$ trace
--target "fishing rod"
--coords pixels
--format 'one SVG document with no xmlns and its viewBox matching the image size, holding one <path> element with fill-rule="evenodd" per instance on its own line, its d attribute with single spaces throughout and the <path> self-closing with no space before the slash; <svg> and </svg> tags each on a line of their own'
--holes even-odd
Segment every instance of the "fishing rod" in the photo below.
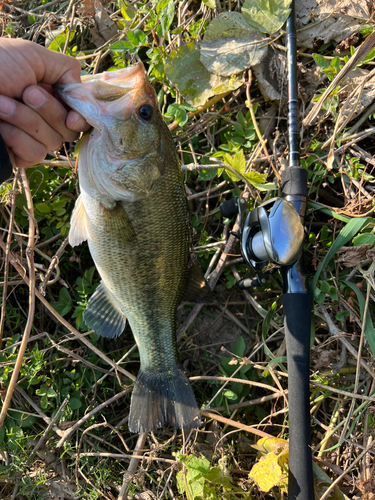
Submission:
<svg viewBox="0 0 375 500">
<path fill-rule="evenodd" d="M 283 310 L 287 355 L 288 377 L 289 433 L 289 463 L 288 500 L 314 500 L 311 443 L 309 376 L 311 317 L 312 300 L 303 266 L 303 255 L 304 217 L 306 212 L 307 194 L 307 171 L 300 166 L 298 120 L 297 69 L 296 48 L 295 6 L 293 0 L 290 6 L 291 11 L 287 21 L 288 117 L 289 164 L 282 173 L 282 193 L 281 198 L 272 199 L 250 211 L 246 199 L 242 196 L 224 202 L 221 207 L 222 214 L 227 217 L 232 216 L 238 211 L 240 222 L 240 232 L 239 236 L 243 258 L 256 275 L 256 279 L 246 279 L 239 282 L 238 287 L 258 286 L 266 282 L 267 274 L 279 267 L 283 280 Z"/>
</svg>

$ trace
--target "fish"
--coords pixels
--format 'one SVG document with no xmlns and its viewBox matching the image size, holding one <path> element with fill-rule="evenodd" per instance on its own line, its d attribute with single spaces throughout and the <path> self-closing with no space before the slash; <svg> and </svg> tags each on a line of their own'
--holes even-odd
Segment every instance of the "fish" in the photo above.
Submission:
<svg viewBox="0 0 375 500">
<path fill-rule="evenodd" d="M 140 367 L 132 393 L 128 423 L 129 431 L 134 433 L 151 432 L 167 423 L 178 429 L 192 429 L 200 427 L 200 414 L 193 391 L 186 375 L 179 364 L 176 346 L 176 309 L 181 299 L 191 293 L 196 296 L 205 287 L 204 280 L 198 277 L 195 264 L 191 265 L 190 255 L 191 241 L 191 224 L 175 144 L 159 110 L 156 93 L 146 77 L 142 62 L 119 70 L 83 77 L 81 83 L 56 86 L 57 93 L 68 106 L 81 114 L 93 128 L 90 134 L 83 137 L 79 146 L 78 173 L 80 192 L 71 217 L 69 243 L 74 247 L 87 240 L 91 255 L 101 278 L 100 284 L 89 300 L 83 315 L 85 325 L 107 339 L 116 338 L 122 334 L 128 320 L 138 348 L 140 357 Z"/>
</svg>

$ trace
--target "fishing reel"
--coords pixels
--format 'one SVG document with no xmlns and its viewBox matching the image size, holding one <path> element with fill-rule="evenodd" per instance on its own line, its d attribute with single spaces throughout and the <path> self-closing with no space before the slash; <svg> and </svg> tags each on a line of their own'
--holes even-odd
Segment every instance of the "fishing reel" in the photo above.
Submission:
<svg viewBox="0 0 375 500">
<path fill-rule="evenodd" d="M 298 259 L 301 253 L 304 231 L 300 216 L 292 203 L 284 198 L 275 198 L 249 211 L 247 200 L 241 196 L 222 203 L 220 209 L 223 216 L 229 218 L 239 213 L 239 233 L 234 234 L 240 239 L 241 251 L 244 261 L 255 273 L 256 279 L 245 279 L 238 282 L 240 288 L 259 286 L 267 281 L 266 274 L 274 273 L 277 268 L 293 265 Z"/>
</svg>

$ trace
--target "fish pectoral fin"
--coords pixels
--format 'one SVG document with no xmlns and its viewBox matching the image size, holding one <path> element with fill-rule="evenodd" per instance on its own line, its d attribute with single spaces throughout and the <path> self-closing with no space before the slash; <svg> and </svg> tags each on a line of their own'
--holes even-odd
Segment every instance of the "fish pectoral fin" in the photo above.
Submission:
<svg viewBox="0 0 375 500">
<path fill-rule="evenodd" d="M 91 239 L 89 232 L 88 223 L 88 217 L 82 199 L 82 195 L 79 195 L 74 208 L 70 224 L 69 238 L 69 242 L 72 247 L 76 246 L 80 244 L 88 239 Z"/>
<path fill-rule="evenodd" d="M 103 282 L 101 282 L 97 289 L 91 297 L 83 314 L 83 320 L 87 327 L 96 331 L 100 335 L 106 338 L 114 338 L 121 335 L 126 325 L 126 317 L 123 313 L 117 306 Z"/>
<path fill-rule="evenodd" d="M 204 277 L 202 270 L 198 264 L 197 259 L 189 263 L 189 273 L 186 288 L 181 300 L 183 301 L 198 302 L 203 300 L 207 294 L 211 290 L 207 282 Z"/>
<path fill-rule="evenodd" d="M 113 208 L 109 209 L 102 206 L 103 230 L 110 235 L 116 234 L 117 235 L 121 235 L 121 238 L 126 241 L 133 241 L 137 239 L 136 233 L 132 224 L 125 210 L 120 202 L 117 202 Z"/>
</svg>

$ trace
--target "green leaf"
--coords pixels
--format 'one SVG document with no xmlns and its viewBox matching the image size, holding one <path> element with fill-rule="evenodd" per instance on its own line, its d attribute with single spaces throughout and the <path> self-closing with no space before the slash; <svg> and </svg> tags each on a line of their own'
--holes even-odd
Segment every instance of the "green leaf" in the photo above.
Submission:
<svg viewBox="0 0 375 500">
<path fill-rule="evenodd" d="M 203 0 L 203 3 L 209 7 L 209 8 L 214 9 L 216 8 L 216 4 L 215 0 Z"/>
<path fill-rule="evenodd" d="M 200 60 L 207 70 L 218 75 L 229 76 L 239 73 L 249 67 L 260 63 L 267 54 L 268 48 L 263 40 L 263 36 L 246 22 L 242 14 L 235 12 L 223 12 L 217 17 L 213 19 L 207 28 L 201 46 Z"/>
<path fill-rule="evenodd" d="M 228 399 L 231 401 L 236 401 L 238 398 L 238 396 L 232 391 L 228 389 L 227 389 L 223 391 L 223 395 Z"/>
<path fill-rule="evenodd" d="M 49 50 L 51 50 L 59 52 L 63 50 L 64 49 L 67 37 L 67 28 L 64 33 L 62 33 L 55 38 L 50 44 L 48 47 Z M 75 30 L 71 30 L 70 34 L 69 35 L 69 41 L 68 43 L 72 41 L 75 35 Z"/>
<path fill-rule="evenodd" d="M 126 33 L 128 40 L 134 47 L 138 47 L 142 46 L 147 45 L 148 41 L 148 38 L 142 30 L 137 29 L 133 31 L 129 30 Z"/>
<path fill-rule="evenodd" d="M 180 127 L 184 126 L 188 120 L 188 115 L 185 109 L 181 106 L 178 104 L 174 103 L 170 105 L 169 104 L 167 111 L 165 115 L 168 119 L 169 118 L 175 119 L 178 123 Z"/>
<path fill-rule="evenodd" d="M 233 349 L 233 353 L 237 356 L 241 358 L 243 357 L 245 351 L 246 345 L 244 340 L 242 336 L 240 336 L 236 342 L 236 343 Z"/>
<path fill-rule="evenodd" d="M 319 67 L 323 68 L 324 69 L 328 68 L 330 65 L 329 61 L 323 56 L 321 54 L 317 54 L 316 53 L 312 54 L 313 58 Z"/>
<path fill-rule="evenodd" d="M 191 42 L 173 51 L 168 58 L 165 65 L 165 73 L 171 82 L 176 86 L 183 97 L 192 105 L 197 107 L 204 105 L 211 96 L 228 92 L 236 89 L 242 85 L 242 82 L 235 79 L 218 76 L 207 71 L 199 59 L 199 51 L 194 43 Z"/>
<path fill-rule="evenodd" d="M 339 249 L 343 246 L 350 240 L 359 232 L 369 219 L 368 217 L 364 218 L 355 218 L 351 220 L 345 226 L 340 232 L 336 239 L 331 246 L 328 251 L 318 269 L 315 274 L 310 286 L 311 291 L 316 287 L 317 281 L 321 273 L 325 267 L 330 261 Z"/>
<path fill-rule="evenodd" d="M 67 289 L 63 287 L 63 288 L 60 289 L 59 296 L 59 302 L 55 302 L 51 303 L 51 304 L 61 316 L 63 316 L 67 314 L 72 308 L 72 302 L 71 298 Z"/>
<path fill-rule="evenodd" d="M 79 399 L 75 398 L 71 398 L 69 401 L 69 404 L 68 404 L 71 409 L 74 410 L 78 409 L 82 407 L 82 403 Z"/>
<path fill-rule="evenodd" d="M 123 53 L 130 51 L 128 50 L 134 48 L 133 44 L 129 42 L 123 41 L 118 41 L 110 46 L 109 49 L 114 52 Z"/>
<path fill-rule="evenodd" d="M 262 32 L 272 34 L 278 31 L 283 25 L 289 16 L 290 10 L 290 0 L 246 0 L 242 8 L 242 12 L 247 22 Z"/>
<path fill-rule="evenodd" d="M 366 319 L 365 329 L 364 333 L 369 345 L 372 352 L 373 356 L 375 356 L 375 332 L 372 320 L 370 314 L 369 310 L 367 310 Z M 354 291 L 359 304 L 362 321 L 364 321 L 365 299 L 362 293 L 357 286 L 353 283 L 348 281 L 344 281 L 345 284 Z"/>
<path fill-rule="evenodd" d="M 57 395 L 57 394 L 53 389 L 52 387 L 49 387 L 46 394 L 48 398 L 49 397 L 56 397 Z"/>
<path fill-rule="evenodd" d="M 261 191 L 269 191 L 276 190 L 277 188 L 277 187 L 274 183 L 270 183 L 258 184 L 252 183 L 256 189 L 260 190 Z"/>
<path fill-rule="evenodd" d="M 330 292 L 330 288 L 331 288 L 329 284 L 325 281 L 321 281 L 320 284 L 320 288 L 323 293 L 328 293 Z"/>
<path fill-rule="evenodd" d="M 121 14 L 124 20 L 124 21 L 131 22 L 132 22 L 136 15 L 137 11 L 135 10 L 131 7 L 126 4 L 128 3 L 123 0 L 120 1 L 121 10 Z"/>
<path fill-rule="evenodd" d="M 366 234 L 361 234 L 355 237 L 352 242 L 354 246 L 369 245 L 371 246 L 375 244 L 375 235 L 371 233 L 364 233 Z"/>
<path fill-rule="evenodd" d="M 157 3 L 156 11 L 160 16 L 160 24 L 157 28 L 157 32 L 158 36 L 163 37 L 167 34 L 170 27 L 173 21 L 175 12 L 174 4 L 173 0 L 167 0 Z"/>
<path fill-rule="evenodd" d="M 35 206 L 35 211 L 41 214 L 46 214 L 51 212 L 51 208 L 48 204 L 44 203 L 41 203 Z"/>
<path fill-rule="evenodd" d="M 0 430 L 0 445 L 2 444 L 4 440 L 5 434 L 6 428 L 5 430 L 5 425 L 3 425 Z"/>
<path fill-rule="evenodd" d="M 208 181 L 212 179 L 216 176 L 217 172 L 218 171 L 214 168 L 211 169 L 203 170 L 200 171 L 198 178 L 199 181 Z"/>
<path fill-rule="evenodd" d="M 49 405 L 47 395 L 43 395 L 41 399 L 41 408 L 46 410 Z"/>
</svg>

